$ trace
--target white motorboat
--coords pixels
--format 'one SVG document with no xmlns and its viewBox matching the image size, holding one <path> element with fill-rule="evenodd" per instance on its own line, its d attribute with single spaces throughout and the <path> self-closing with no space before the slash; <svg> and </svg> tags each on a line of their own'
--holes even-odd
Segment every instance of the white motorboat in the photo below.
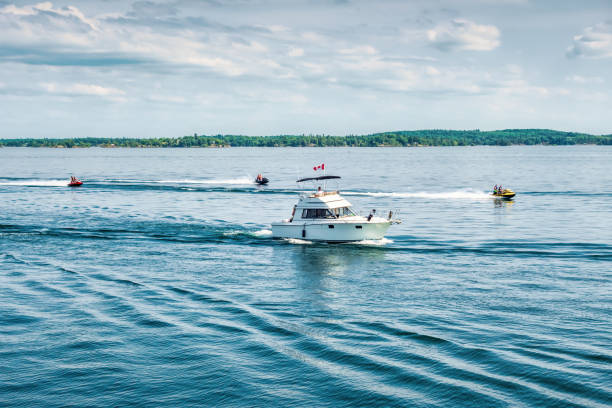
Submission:
<svg viewBox="0 0 612 408">
<path fill-rule="evenodd" d="M 294 206 L 291 218 L 271 224 L 273 238 L 292 238 L 313 241 L 336 242 L 345 242 L 369 240 L 379 240 L 383 238 L 390 225 L 399 221 L 393 220 L 391 211 L 386 219 L 375 215 L 375 209 L 366 217 L 358 215 L 353 211 L 351 203 L 341 196 L 338 190 L 325 191 L 326 182 L 331 179 L 339 179 L 339 176 L 321 176 L 301 179 L 296 182 L 300 183 L 308 181 L 322 182 L 323 189 L 320 184 L 314 192 L 300 194 L 298 203 Z"/>
</svg>

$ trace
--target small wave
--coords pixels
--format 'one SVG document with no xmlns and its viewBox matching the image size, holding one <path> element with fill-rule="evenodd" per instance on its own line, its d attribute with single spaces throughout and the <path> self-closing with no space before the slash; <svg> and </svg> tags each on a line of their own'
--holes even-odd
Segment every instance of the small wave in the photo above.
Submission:
<svg viewBox="0 0 612 408">
<path fill-rule="evenodd" d="M 287 242 L 292 244 L 301 245 L 309 245 L 314 243 L 312 241 L 304 240 L 293 238 L 286 238 L 288 239 L 283 239 Z"/>
<path fill-rule="evenodd" d="M 20 180 L 0 180 L 0 185 L 13 186 L 32 186 L 39 187 L 37 186 L 44 187 L 64 187 L 68 185 L 68 180 L 57 180 L 59 179 L 54 180 L 34 179 L 22 179 Z"/>
<path fill-rule="evenodd" d="M 272 231 L 267 229 L 263 229 L 258 231 L 253 232 L 253 235 L 257 237 L 271 237 L 272 235 Z"/>
<path fill-rule="evenodd" d="M 254 231 L 236 230 L 232 230 L 224 232 L 221 234 L 224 236 L 230 237 L 240 235 L 250 236 L 260 238 L 272 237 L 272 231 L 267 229 L 261 229 L 263 230 Z"/>
<path fill-rule="evenodd" d="M 341 193 L 345 195 L 380 197 L 390 197 L 413 198 L 436 199 L 460 199 L 479 200 L 490 199 L 490 194 L 480 190 L 467 189 L 465 190 L 461 190 L 446 192 L 441 192 L 437 193 L 433 192 L 363 192 L 345 191 Z"/>
<path fill-rule="evenodd" d="M 386 238 L 381 238 L 383 239 L 375 240 L 366 240 L 358 241 L 347 243 L 347 245 L 356 245 L 375 246 L 384 246 L 390 244 L 392 244 L 394 241 L 390 239 Z"/>
</svg>

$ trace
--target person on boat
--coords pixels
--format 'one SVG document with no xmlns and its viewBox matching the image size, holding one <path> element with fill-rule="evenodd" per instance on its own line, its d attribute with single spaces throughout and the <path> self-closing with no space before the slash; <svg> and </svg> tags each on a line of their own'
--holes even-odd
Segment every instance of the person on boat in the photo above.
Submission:
<svg viewBox="0 0 612 408">
<path fill-rule="evenodd" d="M 322 192 L 321 186 L 319 186 L 316 193 L 315 194 L 316 197 L 322 196 L 323 194 L 323 190 Z"/>
<path fill-rule="evenodd" d="M 503 194 L 503 189 L 501 185 L 500 185 L 498 189 L 498 194 Z"/>
<path fill-rule="evenodd" d="M 367 221 L 371 221 L 371 220 L 375 214 L 376 212 L 376 211 L 374 208 L 370 213 L 367 218 Z"/>
<path fill-rule="evenodd" d="M 494 190 L 494 194 L 497 194 L 498 192 L 498 188 L 497 183 L 494 187 L 493 192 Z"/>
<path fill-rule="evenodd" d="M 260 174 L 258 174 L 256 178 L 256 182 L 257 180 L 258 182 L 262 180 L 262 175 Z"/>
</svg>

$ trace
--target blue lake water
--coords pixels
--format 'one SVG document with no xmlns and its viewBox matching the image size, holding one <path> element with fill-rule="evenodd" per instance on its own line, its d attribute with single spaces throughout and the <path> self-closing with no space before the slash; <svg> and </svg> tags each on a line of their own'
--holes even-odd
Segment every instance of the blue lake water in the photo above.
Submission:
<svg viewBox="0 0 612 408">
<path fill-rule="evenodd" d="M 612 152 L 611 146 L 402 148 L 56 149 L 0 148 L 0 406 L 275 406 L 606 407 L 612 403 Z M 322 244 L 271 239 L 269 223 L 288 217 L 297 198 L 296 178 L 313 175 L 312 166 L 325 162 L 327 173 L 341 175 L 340 191 L 362 212 L 395 210 L 403 222 L 390 228 L 386 241 L 350 244 Z M 495 201 L 485 191 L 497 182 L 519 193 L 513 202 Z M 258 172 L 272 179 L 269 187 L 259 188 L 251 183 Z M 71 189 L 64 186 L 72 173 L 86 181 L 83 187 Z"/>
</svg>

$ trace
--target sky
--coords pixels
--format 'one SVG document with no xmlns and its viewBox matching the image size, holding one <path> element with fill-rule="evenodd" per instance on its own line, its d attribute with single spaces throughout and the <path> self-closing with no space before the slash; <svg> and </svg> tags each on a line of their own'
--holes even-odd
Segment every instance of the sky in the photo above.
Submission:
<svg viewBox="0 0 612 408">
<path fill-rule="evenodd" d="M 277 135 L 282 134 L 366 134 L 392 130 L 544 128 L 600 134 L 612 134 L 612 0 L 513 0 L 191 0 L 156 1 L 80 0 L 41 2 L 0 0 L 0 138 L 51 137 L 175 137 L 193 134 Z"/>
</svg>

